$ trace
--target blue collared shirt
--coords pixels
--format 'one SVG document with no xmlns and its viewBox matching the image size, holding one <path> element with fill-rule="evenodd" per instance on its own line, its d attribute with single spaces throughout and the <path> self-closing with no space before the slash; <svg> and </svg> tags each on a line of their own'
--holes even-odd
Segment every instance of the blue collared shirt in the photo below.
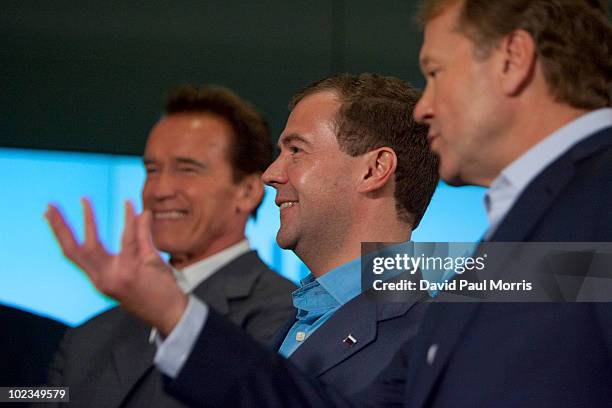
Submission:
<svg viewBox="0 0 612 408">
<path fill-rule="evenodd" d="M 361 293 L 360 257 L 329 271 L 317 279 L 311 274 L 301 281 L 301 287 L 292 293 L 293 304 L 297 311 L 297 320 L 288 333 L 279 350 L 280 355 L 288 357 L 315 331 L 329 319 L 338 309 Z"/>
<path fill-rule="evenodd" d="M 612 126 L 612 108 L 602 108 L 583 115 L 557 130 L 535 145 L 517 159 L 507 166 L 492 183 L 485 196 L 485 204 L 490 225 L 485 235 L 486 240 L 490 238 L 523 191 L 533 180 L 542 171 L 572 147 L 589 136 L 605 128 Z"/>
</svg>

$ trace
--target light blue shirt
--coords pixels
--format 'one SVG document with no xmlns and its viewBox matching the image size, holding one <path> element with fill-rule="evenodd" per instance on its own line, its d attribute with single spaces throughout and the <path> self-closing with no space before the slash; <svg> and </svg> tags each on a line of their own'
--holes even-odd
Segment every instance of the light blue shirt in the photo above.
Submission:
<svg viewBox="0 0 612 408">
<path fill-rule="evenodd" d="M 612 108 L 603 108 L 588 113 L 568 123 L 545 138 L 507 166 L 492 183 L 485 196 L 485 204 L 490 225 L 485 235 L 486 240 L 490 238 L 523 191 L 541 172 L 575 145 L 595 133 L 612 125 Z"/>
<path fill-rule="evenodd" d="M 338 267 L 315 279 L 311 274 L 301 281 L 301 287 L 293 292 L 293 304 L 297 311 L 296 321 L 289 331 L 279 350 L 280 355 L 288 357 L 314 332 L 330 318 L 338 309 L 361 293 L 360 259 L 359 258 Z"/>
</svg>

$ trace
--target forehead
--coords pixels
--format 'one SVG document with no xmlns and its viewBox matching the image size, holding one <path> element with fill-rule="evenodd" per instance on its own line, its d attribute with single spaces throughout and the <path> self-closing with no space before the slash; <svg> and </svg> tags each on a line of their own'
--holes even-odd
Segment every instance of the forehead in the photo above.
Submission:
<svg viewBox="0 0 612 408">
<path fill-rule="evenodd" d="M 467 37 L 460 33 L 458 29 L 458 24 L 462 6 L 462 2 L 457 2 L 444 7 L 439 14 L 429 20 L 425 26 L 423 43 L 420 53 L 420 62 L 421 66 L 425 66 L 439 58 L 443 58 L 449 51 L 455 49 L 457 45 L 467 40 Z"/>
<path fill-rule="evenodd" d="M 336 93 L 329 91 L 322 91 L 307 96 L 298 103 L 291 112 L 288 118 L 286 126 L 279 139 L 279 144 L 298 135 L 307 141 L 315 143 L 327 139 L 332 136 L 335 141 L 335 122 L 337 114 L 341 106 L 341 103 Z"/>
<path fill-rule="evenodd" d="M 145 149 L 145 158 L 170 157 L 176 156 L 187 157 L 226 155 L 233 138 L 233 130 L 230 124 L 220 116 L 206 113 L 190 113 L 186 114 L 175 114 L 164 117 L 154 125 L 149 135 Z"/>
</svg>

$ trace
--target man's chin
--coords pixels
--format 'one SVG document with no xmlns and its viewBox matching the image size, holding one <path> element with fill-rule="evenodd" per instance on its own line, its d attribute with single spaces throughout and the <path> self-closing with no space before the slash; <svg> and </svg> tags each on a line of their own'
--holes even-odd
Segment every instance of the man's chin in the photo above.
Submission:
<svg viewBox="0 0 612 408">
<path fill-rule="evenodd" d="M 454 175 L 450 177 L 446 177 L 443 175 L 441 175 L 441 179 L 447 184 L 451 186 L 456 187 L 464 186 L 470 184 L 465 181 L 458 175 Z"/>
<path fill-rule="evenodd" d="M 176 240 L 162 239 L 155 239 L 154 237 L 153 242 L 154 247 L 159 251 L 169 254 L 173 254 L 185 252 L 185 249 L 180 247 L 176 245 Z"/>
<path fill-rule="evenodd" d="M 288 237 L 284 235 L 279 231 L 278 235 L 277 233 L 276 241 L 279 247 L 286 250 L 294 250 L 296 245 L 296 240 Z"/>
<path fill-rule="evenodd" d="M 440 157 L 440 162 L 438 170 L 440 178 L 446 183 L 451 186 L 463 186 L 469 184 L 461 176 L 458 166 L 454 162 L 449 164 L 448 159 L 444 160 L 444 158 Z"/>
</svg>

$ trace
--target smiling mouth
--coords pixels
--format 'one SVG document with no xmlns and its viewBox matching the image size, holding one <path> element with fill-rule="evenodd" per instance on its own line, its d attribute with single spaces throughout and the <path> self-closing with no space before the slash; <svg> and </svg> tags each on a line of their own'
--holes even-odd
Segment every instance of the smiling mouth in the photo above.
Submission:
<svg viewBox="0 0 612 408">
<path fill-rule="evenodd" d="M 290 208 L 298 204 L 298 202 L 296 201 L 287 201 L 289 202 L 284 202 L 279 205 L 279 209 L 281 210 L 285 209 Z"/>
<path fill-rule="evenodd" d="M 188 215 L 186 211 L 172 210 L 169 211 L 157 211 L 153 213 L 153 218 L 156 220 L 175 220 L 184 218 Z"/>
</svg>

